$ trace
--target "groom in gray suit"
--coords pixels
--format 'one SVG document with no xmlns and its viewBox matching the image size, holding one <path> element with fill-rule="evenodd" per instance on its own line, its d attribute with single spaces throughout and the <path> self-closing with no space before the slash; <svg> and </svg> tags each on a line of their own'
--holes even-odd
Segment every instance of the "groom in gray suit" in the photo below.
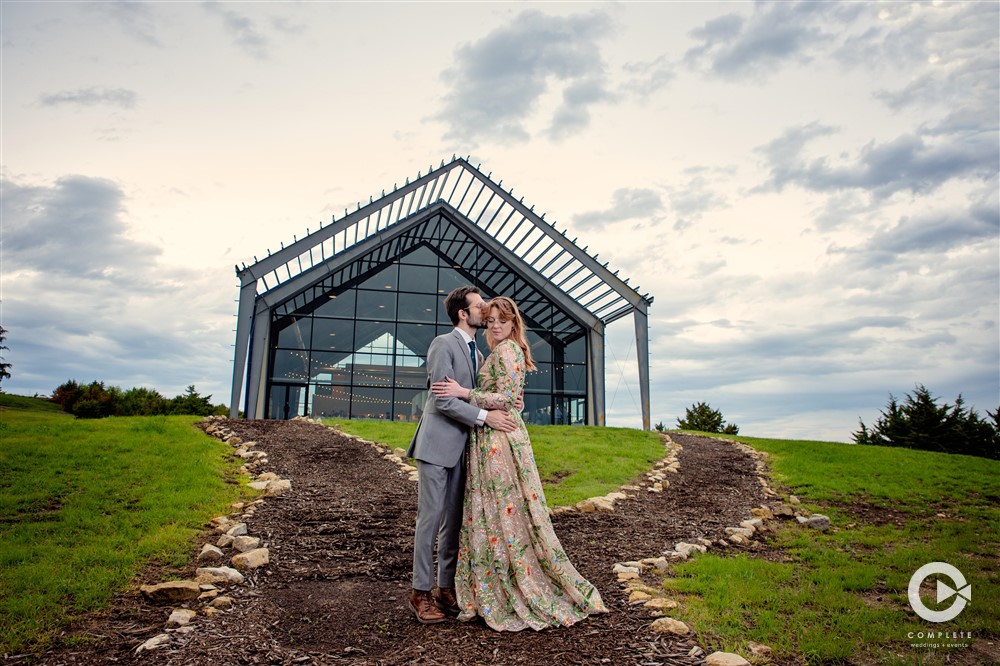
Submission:
<svg viewBox="0 0 1000 666">
<path fill-rule="evenodd" d="M 472 427 L 485 425 L 504 432 L 512 432 L 517 425 L 504 410 L 485 411 L 467 402 L 453 398 L 438 398 L 428 391 L 427 402 L 406 456 L 417 459 L 418 475 L 418 503 L 414 544 L 412 587 L 409 603 L 419 622 L 427 624 L 445 621 L 446 615 L 457 615 L 459 611 L 454 586 L 459 536 L 462 518 L 465 481 L 465 451 Z M 484 360 L 474 344 L 477 329 L 483 327 L 482 298 L 477 287 L 465 286 L 451 291 L 443 302 L 455 329 L 431 341 L 427 357 L 428 385 L 451 377 L 463 386 L 476 387 L 476 373 Z M 437 541 L 437 593 L 432 595 L 434 584 L 434 550 Z"/>
</svg>

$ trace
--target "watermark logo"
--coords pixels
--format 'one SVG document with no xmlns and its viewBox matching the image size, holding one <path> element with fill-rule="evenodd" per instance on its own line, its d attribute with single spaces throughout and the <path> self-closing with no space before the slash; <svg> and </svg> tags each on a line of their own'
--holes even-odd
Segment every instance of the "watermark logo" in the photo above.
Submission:
<svg viewBox="0 0 1000 666">
<path fill-rule="evenodd" d="M 908 598 L 911 606 L 918 616 L 927 621 L 937 623 L 950 621 L 959 615 L 971 599 L 971 586 L 967 582 L 964 576 L 956 567 L 944 562 L 931 562 L 919 568 L 910 579 L 908 587 Z M 952 605 L 943 610 L 937 611 L 927 608 L 920 597 L 920 588 L 925 579 L 934 574 L 945 576 L 952 580 L 953 588 L 938 578 L 936 593 L 936 602 L 940 604 L 950 598 L 955 597 Z"/>
</svg>

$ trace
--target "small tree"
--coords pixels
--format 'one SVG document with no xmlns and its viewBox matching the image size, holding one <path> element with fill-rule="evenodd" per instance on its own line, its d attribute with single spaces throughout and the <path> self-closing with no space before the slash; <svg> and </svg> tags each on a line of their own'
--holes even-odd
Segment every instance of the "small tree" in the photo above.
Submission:
<svg viewBox="0 0 1000 666">
<path fill-rule="evenodd" d="M 2 353 L 0 356 L 0 382 L 1 384 L 3 379 L 9 379 L 11 376 L 9 369 L 13 365 L 10 363 L 4 362 Z M 7 330 L 0 325 L 0 351 L 4 350 L 8 350 L 8 347 L 3 344 L 6 336 Z M 2 392 L 2 388 L 0 388 L 0 392 Z"/>
<path fill-rule="evenodd" d="M 721 411 L 712 409 L 708 403 L 699 402 L 686 409 L 685 418 L 679 418 L 677 422 L 678 428 L 684 430 L 693 430 L 712 433 L 738 434 L 740 428 L 735 424 L 726 424 Z"/>
<path fill-rule="evenodd" d="M 193 385 L 188 386 L 184 395 L 178 395 L 171 401 L 170 410 L 170 414 L 190 414 L 204 416 L 212 414 L 214 409 L 210 403 L 211 395 L 205 396 L 200 396 Z"/>
<path fill-rule="evenodd" d="M 938 400 L 922 385 L 917 385 L 912 395 L 908 393 L 902 404 L 891 394 L 885 410 L 881 412 L 881 416 L 870 429 L 859 419 L 860 429 L 852 435 L 856 444 L 893 446 L 950 453 L 957 453 L 992 458 L 1000 458 L 1000 420 L 997 413 L 988 412 L 993 422 L 985 420 L 974 411 L 966 408 L 962 396 L 958 396 L 953 406 L 946 403 L 939 405 Z"/>
</svg>

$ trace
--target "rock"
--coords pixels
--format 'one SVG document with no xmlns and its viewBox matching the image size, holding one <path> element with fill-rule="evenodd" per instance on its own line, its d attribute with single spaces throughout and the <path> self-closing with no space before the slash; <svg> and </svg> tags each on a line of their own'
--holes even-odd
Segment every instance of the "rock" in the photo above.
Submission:
<svg viewBox="0 0 1000 666">
<path fill-rule="evenodd" d="M 204 583 L 206 584 L 200 584 L 199 587 L 203 592 L 217 590 L 219 589 L 213 584 L 210 584 Z"/>
<path fill-rule="evenodd" d="M 202 609 L 202 611 L 205 615 L 210 617 L 217 614 L 221 612 L 220 609 L 215 608 L 210 606 L 207 606 Z"/>
<path fill-rule="evenodd" d="M 578 510 L 583 513 L 591 513 L 597 510 L 595 505 L 592 499 L 587 499 L 579 502 L 575 505 Z"/>
<path fill-rule="evenodd" d="M 619 574 L 628 572 L 639 573 L 639 567 L 635 566 L 629 566 L 622 563 L 616 563 L 613 568 L 613 573 Z"/>
<path fill-rule="evenodd" d="M 640 575 L 636 572 L 625 572 L 617 574 L 617 579 L 619 582 L 623 582 L 631 580 L 638 579 Z"/>
<path fill-rule="evenodd" d="M 653 560 L 650 564 L 654 571 L 661 572 L 661 573 L 666 571 L 668 567 L 668 563 L 666 557 L 659 557 L 657 558 L 653 558 Z"/>
<path fill-rule="evenodd" d="M 652 597 L 649 593 L 639 590 L 633 590 L 629 596 L 629 604 L 632 605 L 648 602 Z"/>
<path fill-rule="evenodd" d="M 707 548 L 703 545 L 680 542 L 675 545 L 675 551 L 684 555 L 687 556 L 696 551 L 702 553 L 706 552 Z"/>
<path fill-rule="evenodd" d="M 821 530 L 827 530 L 830 526 L 830 518 L 821 514 L 812 514 L 809 518 L 797 517 L 799 522 L 809 527 Z"/>
<path fill-rule="evenodd" d="M 227 534 L 222 534 L 216 543 L 216 547 L 223 548 L 228 547 L 232 545 L 234 541 L 234 537 Z"/>
<path fill-rule="evenodd" d="M 233 556 L 231 562 L 232 566 L 237 569 L 242 571 L 246 571 L 258 568 L 269 563 L 269 552 L 267 548 L 258 548 Z"/>
<path fill-rule="evenodd" d="M 754 530 L 746 528 L 738 527 L 728 527 L 724 529 L 725 533 L 730 535 L 734 535 L 738 534 L 748 538 L 753 535 Z"/>
<path fill-rule="evenodd" d="M 393 448 L 393 454 L 402 459 L 407 459 L 406 452 L 404 449 L 400 447 Z"/>
<path fill-rule="evenodd" d="M 775 517 L 788 518 L 793 518 L 795 514 L 794 510 L 788 505 L 779 503 L 778 505 L 773 508 L 772 512 Z"/>
<path fill-rule="evenodd" d="M 188 625 L 183 626 L 179 627 L 175 630 L 175 633 L 182 634 L 186 634 L 194 632 L 196 630 L 194 626 Z"/>
<path fill-rule="evenodd" d="M 745 520 L 740 523 L 740 527 L 748 529 L 755 531 L 762 526 L 763 522 L 760 518 L 752 518 L 754 519 Z"/>
<path fill-rule="evenodd" d="M 729 536 L 729 541 L 735 544 L 740 545 L 744 545 L 750 542 L 750 539 L 742 534 L 733 534 Z"/>
<path fill-rule="evenodd" d="M 259 547 L 260 542 L 260 538 L 247 536 L 239 536 L 234 538 L 233 544 L 233 548 L 241 553 L 249 551 Z M 219 551 L 221 556 L 223 554 Z"/>
<path fill-rule="evenodd" d="M 688 652 L 688 656 L 696 658 L 704 654 L 704 650 L 698 646 L 695 646 Z"/>
<path fill-rule="evenodd" d="M 664 610 L 676 608 L 678 606 L 677 602 L 669 599 L 661 598 L 654 598 L 645 603 L 644 607 L 653 610 Z"/>
<path fill-rule="evenodd" d="M 256 481 L 269 481 L 278 480 L 281 478 L 273 472 L 266 472 L 257 476 Z"/>
<path fill-rule="evenodd" d="M 751 514 L 763 520 L 770 520 L 774 518 L 774 515 L 771 510 L 767 507 L 761 506 L 763 507 L 755 508 L 751 509 Z"/>
<path fill-rule="evenodd" d="M 705 657 L 705 662 L 706 666 L 750 666 L 750 663 L 740 655 L 733 653 L 719 652 L 715 652 Z"/>
<path fill-rule="evenodd" d="M 411 481 L 415 482 L 419 481 L 419 476 L 418 472 L 411 472 L 408 477 L 408 480 Z"/>
<path fill-rule="evenodd" d="M 227 596 L 219 596 L 211 601 L 208 605 L 210 607 L 222 610 L 230 609 L 233 605 L 233 599 Z"/>
<path fill-rule="evenodd" d="M 181 581 L 171 581 L 154 585 L 144 585 L 140 587 L 140 591 L 146 599 L 154 603 L 176 603 L 196 599 L 201 590 L 197 582 L 188 580 Z"/>
<path fill-rule="evenodd" d="M 417 468 L 408 464 L 400 464 L 400 470 L 406 473 L 413 473 L 418 471 Z"/>
<path fill-rule="evenodd" d="M 148 650 L 152 650 L 163 646 L 170 641 L 170 634 L 163 633 L 149 639 L 142 644 L 135 650 L 135 654 L 139 654 L 144 651 Z"/>
<path fill-rule="evenodd" d="M 217 561 L 222 560 L 225 556 L 223 552 L 217 547 L 206 543 L 199 554 L 197 559 L 199 562 L 208 561 Z"/>
<path fill-rule="evenodd" d="M 220 527 L 228 524 L 231 522 L 229 516 L 218 516 L 211 519 L 210 524 L 216 527 Z"/>
<path fill-rule="evenodd" d="M 213 568 L 200 568 L 196 569 L 196 576 L 199 582 L 212 583 L 241 584 L 244 580 L 244 576 L 238 571 L 230 567 L 215 567 Z"/>
<path fill-rule="evenodd" d="M 631 580 L 626 583 L 626 590 L 630 593 L 634 591 L 641 591 L 649 594 L 651 598 L 662 591 L 647 585 L 640 580 Z"/>
<path fill-rule="evenodd" d="M 767 658 L 771 657 L 773 651 L 769 646 L 749 641 L 747 645 L 748 648 L 753 655 Z"/>
<path fill-rule="evenodd" d="M 203 601 L 210 600 L 215 598 L 219 595 L 219 591 L 216 589 L 205 591 L 199 595 L 198 600 Z"/>
<path fill-rule="evenodd" d="M 663 486 L 662 482 L 656 481 L 651 487 L 654 493 L 655 492 L 662 492 L 663 490 Z"/>
<path fill-rule="evenodd" d="M 197 615 L 196 611 L 185 609 L 174 609 L 166 622 L 166 628 L 177 628 L 189 624 L 192 619 Z"/>
<path fill-rule="evenodd" d="M 267 487 L 270 481 L 254 481 L 249 483 L 247 485 L 255 490 L 264 491 Z"/>
<path fill-rule="evenodd" d="M 611 492 L 606 495 L 606 498 L 612 502 L 621 500 L 628 499 L 628 495 L 622 492 Z"/>
<path fill-rule="evenodd" d="M 685 635 L 689 633 L 689 627 L 683 622 L 670 618 L 659 618 L 652 623 L 651 628 L 658 633 L 670 633 L 678 635 Z"/>
<path fill-rule="evenodd" d="M 242 536 L 247 534 L 247 527 L 246 523 L 241 522 L 234 525 L 224 532 L 226 534 L 233 537 Z"/>
<path fill-rule="evenodd" d="M 793 505 L 797 505 L 801 503 L 800 499 L 797 496 L 791 495 L 789 497 L 789 503 Z"/>
<path fill-rule="evenodd" d="M 241 502 L 236 502 L 232 504 L 231 503 L 231 508 L 238 511 L 239 510 L 243 509 L 245 505 L 245 503 Z"/>
<path fill-rule="evenodd" d="M 625 491 L 629 491 L 634 492 L 638 491 L 642 488 L 640 486 L 632 485 L 624 485 L 620 488 Z"/>
<path fill-rule="evenodd" d="M 291 481 L 287 479 L 281 479 L 269 482 L 265 489 L 265 495 L 274 497 L 279 496 L 292 487 Z"/>
</svg>

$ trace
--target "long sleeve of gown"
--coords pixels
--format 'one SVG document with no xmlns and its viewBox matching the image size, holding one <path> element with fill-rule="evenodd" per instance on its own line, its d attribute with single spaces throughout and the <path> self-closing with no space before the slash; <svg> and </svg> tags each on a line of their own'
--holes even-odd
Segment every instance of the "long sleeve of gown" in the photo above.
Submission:
<svg viewBox="0 0 1000 666">
<path fill-rule="evenodd" d="M 469 401 L 480 408 L 490 410 L 496 409 L 511 410 L 524 385 L 526 367 L 523 352 L 517 344 L 508 340 L 503 342 L 494 349 L 487 363 L 486 371 L 490 373 L 494 391 L 489 391 L 474 389 L 470 392 Z"/>
</svg>

